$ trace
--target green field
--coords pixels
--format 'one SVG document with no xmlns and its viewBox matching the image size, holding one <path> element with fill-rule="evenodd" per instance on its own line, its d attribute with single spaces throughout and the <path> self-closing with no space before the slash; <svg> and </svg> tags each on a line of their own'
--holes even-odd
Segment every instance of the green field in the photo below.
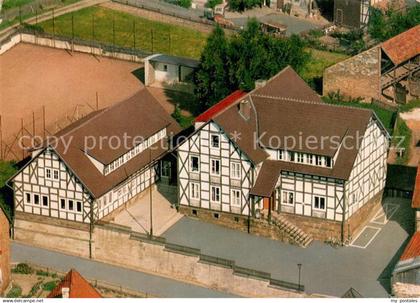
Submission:
<svg viewBox="0 0 420 303">
<path fill-rule="evenodd" d="M 336 53 L 327 51 L 323 51 L 314 49 L 308 49 L 312 56 L 312 57 L 307 64 L 302 72 L 302 76 L 306 79 L 312 79 L 322 77 L 324 70 L 328 67 L 335 64 L 348 58 L 350 56 L 340 53 Z"/>
<path fill-rule="evenodd" d="M 86 40 L 94 40 L 99 42 L 123 47 L 134 48 L 155 53 L 163 53 L 194 58 L 199 58 L 201 51 L 205 45 L 207 36 L 203 33 L 187 27 L 172 25 L 149 20 L 129 14 L 100 7 L 90 7 L 73 13 L 74 27 L 74 37 Z M 72 14 L 68 14 L 55 18 L 54 25 L 52 19 L 38 24 L 46 32 L 68 37 L 72 37 Z"/>
</svg>

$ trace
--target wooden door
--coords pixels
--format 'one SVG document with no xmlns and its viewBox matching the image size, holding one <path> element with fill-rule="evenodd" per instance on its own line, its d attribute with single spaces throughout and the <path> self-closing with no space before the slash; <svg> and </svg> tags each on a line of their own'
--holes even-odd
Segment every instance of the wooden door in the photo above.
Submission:
<svg viewBox="0 0 420 303">
<path fill-rule="evenodd" d="M 269 209 L 270 202 L 269 204 L 269 198 L 263 198 L 263 209 Z"/>
</svg>

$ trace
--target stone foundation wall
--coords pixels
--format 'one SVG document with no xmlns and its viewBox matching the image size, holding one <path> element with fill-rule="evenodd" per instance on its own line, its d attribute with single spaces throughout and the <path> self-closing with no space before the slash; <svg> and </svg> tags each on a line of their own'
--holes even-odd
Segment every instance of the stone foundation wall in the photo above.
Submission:
<svg viewBox="0 0 420 303">
<path fill-rule="evenodd" d="M 377 194 L 358 210 L 346 221 L 345 226 L 345 238 L 349 241 L 353 239 L 361 230 L 373 217 L 381 207 L 381 204 L 383 195 L 383 191 L 381 191 Z"/>
<path fill-rule="evenodd" d="M 357 55 L 334 65 L 326 69 L 323 76 L 323 95 L 325 96 L 329 94 L 327 93 L 340 91 L 341 94 L 345 96 L 349 96 L 354 98 L 361 97 L 369 101 L 372 99 L 380 99 L 380 47 L 374 47 Z"/>
<path fill-rule="evenodd" d="M 213 289 L 246 297 L 307 297 L 307 294 L 277 287 L 270 285 L 270 279 L 236 273 L 234 267 L 201 261 L 200 251 L 192 248 L 193 253 L 171 249 L 171 245 L 166 243 L 163 239 L 148 239 L 145 235 L 133 232 L 128 228 L 110 224 L 95 225 L 92 244 L 93 259 L 99 261 L 131 269 L 150 273 Z M 54 225 L 43 217 L 34 215 L 30 217 L 16 219 L 15 236 L 17 240 L 28 244 L 87 258 L 89 250 L 89 232 L 84 230 L 71 228 L 64 223 L 62 227 Z"/>
<path fill-rule="evenodd" d="M 9 222 L 7 218 L 0 207 L 0 271 L 1 269 L 0 278 L 0 297 L 6 292 L 11 281 L 10 270 L 10 250 L 9 227 Z"/>
</svg>

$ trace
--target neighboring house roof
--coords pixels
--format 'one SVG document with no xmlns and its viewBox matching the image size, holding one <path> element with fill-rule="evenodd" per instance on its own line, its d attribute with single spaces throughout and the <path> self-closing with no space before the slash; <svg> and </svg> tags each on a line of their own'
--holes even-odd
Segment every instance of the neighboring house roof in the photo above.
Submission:
<svg viewBox="0 0 420 303">
<path fill-rule="evenodd" d="M 420 54 L 420 24 L 386 41 L 381 44 L 382 49 L 394 64 L 398 65 Z"/>
<path fill-rule="evenodd" d="M 182 131 L 177 123 L 163 108 L 147 89 L 143 89 L 132 97 L 100 111 L 94 112 L 57 133 L 57 140 L 49 145 L 96 199 L 118 185 L 133 173 L 145 167 L 151 162 L 161 158 L 169 149 L 168 141 L 161 145 L 162 140 L 156 143 L 110 173 L 105 175 L 97 169 L 87 155 L 106 165 L 123 155 L 134 147 L 133 138 L 147 138 L 166 127 L 168 138 Z M 94 140 L 98 143 L 103 138 L 118 137 L 123 143 L 124 135 L 128 137 L 128 145 L 122 144 L 115 149 L 106 142 L 101 148 L 99 144 L 85 153 L 86 140 Z M 137 145 L 143 140 L 136 140 Z"/>
<path fill-rule="evenodd" d="M 353 288 L 352 287 L 347 291 L 346 291 L 341 298 L 363 298 L 363 296 L 357 291 Z"/>
<path fill-rule="evenodd" d="M 417 168 L 417 169 L 417 171 L 415 181 L 413 196 L 412 201 L 412 208 L 420 208 L 420 162 Z"/>
<path fill-rule="evenodd" d="M 170 64 L 183 66 L 193 68 L 197 68 L 200 62 L 196 60 L 188 58 L 175 56 L 159 54 L 155 54 L 145 58 L 144 61 L 158 62 Z"/>
<path fill-rule="evenodd" d="M 267 81 L 266 85 L 260 88 L 256 88 L 251 94 L 254 96 L 260 96 L 282 98 L 292 100 L 297 100 L 321 103 L 323 103 L 321 99 L 318 95 L 290 66 L 288 66 L 273 77 Z"/>
<path fill-rule="evenodd" d="M 420 230 L 413 235 L 400 258 L 401 261 L 403 261 L 415 258 L 420 256 Z"/>
<path fill-rule="evenodd" d="M 240 90 L 236 90 L 225 98 L 198 116 L 195 120 L 195 122 L 207 122 L 217 115 L 219 114 L 229 107 L 234 103 L 244 96 L 246 95 L 246 93 Z"/>
<path fill-rule="evenodd" d="M 62 289 L 66 287 L 69 291 L 69 298 L 102 298 L 101 294 L 84 279 L 76 270 L 72 269 L 67 274 L 63 279 L 57 286 L 55 289 L 53 289 L 47 297 L 50 298 L 62 298 L 63 296 Z"/>
</svg>

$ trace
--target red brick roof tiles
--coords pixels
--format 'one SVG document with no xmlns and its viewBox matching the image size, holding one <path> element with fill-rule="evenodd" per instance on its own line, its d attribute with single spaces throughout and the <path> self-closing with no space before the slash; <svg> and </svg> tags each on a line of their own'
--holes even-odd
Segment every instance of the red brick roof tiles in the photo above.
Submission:
<svg viewBox="0 0 420 303">
<path fill-rule="evenodd" d="M 51 291 L 47 298 L 62 298 L 62 288 L 69 288 L 69 298 L 102 298 L 99 292 L 86 281 L 76 270 L 72 269 L 63 279 L 57 287 Z"/>
<path fill-rule="evenodd" d="M 402 261 L 411 259 L 420 256 L 420 231 L 417 231 L 412 237 L 410 241 L 406 247 L 400 259 Z"/>
<path fill-rule="evenodd" d="M 420 54 L 420 25 L 418 25 L 382 43 L 382 49 L 395 65 L 401 64 L 409 59 L 414 57 Z"/>
</svg>

